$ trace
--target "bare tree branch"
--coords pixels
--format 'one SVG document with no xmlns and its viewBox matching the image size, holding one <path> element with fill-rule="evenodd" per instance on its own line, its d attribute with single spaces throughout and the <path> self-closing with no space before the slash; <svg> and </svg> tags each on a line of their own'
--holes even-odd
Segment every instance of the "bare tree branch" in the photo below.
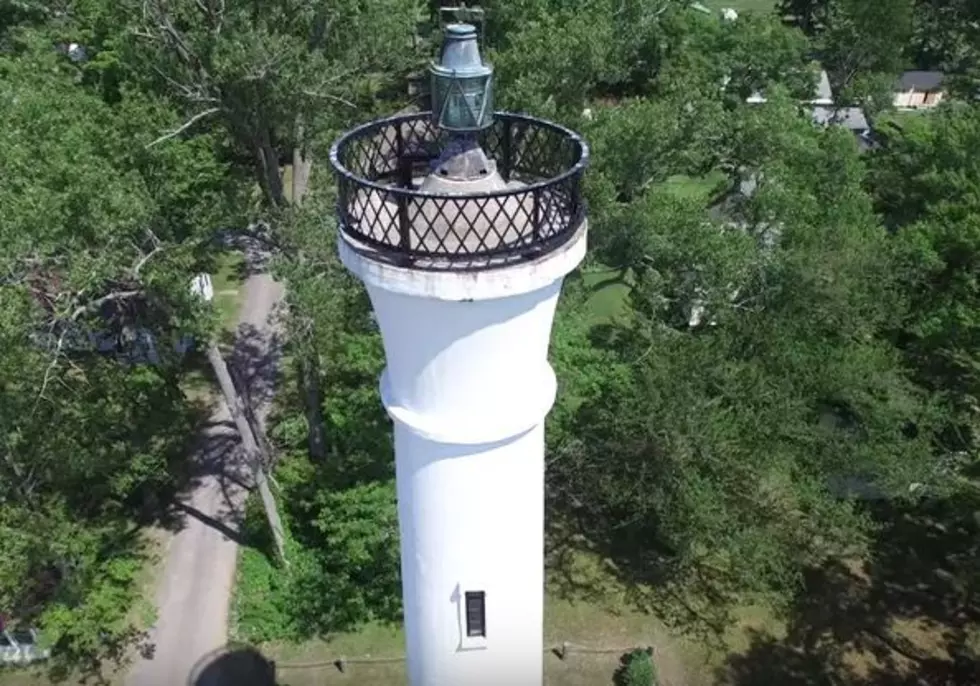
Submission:
<svg viewBox="0 0 980 686">
<path fill-rule="evenodd" d="M 162 251 L 162 246 L 158 244 L 148 253 L 141 258 L 134 267 L 132 271 L 134 278 L 139 278 L 139 272 L 150 258 Z"/>
<path fill-rule="evenodd" d="M 52 360 L 46 368 L 41 387 L 39 392 L 35 400 L 32 410 L 32 415 L 36 410 L 38 405 L 43 398 L 47 387 L 60 358 L 64 343 L 65 337 L 68 331 L 67 327 L 61 334 L 58 339 Z"/>
<path fill-rule="evenodd" d="M 129 299 L 142 295 L 143 291 L 139 289 L 134 290 L 116 291 L 108 294 L 76 308 L 71 315 L 70 320 L 74 321 L 87 312 L 93 312 L 106 303 L 111 302 Z"/>
<path fill-rule="evenodd" d="M 198 121 L 203 118 L 218 112 L 221 108 L 213 107 L 192 116 L 189 120 L 179 127 L 161 136 L 145 146 L 148 149 L 162 142 L 177 136 Z"/>
<path fill-rule="evenodd" d="M 184 62 L 195 66 L 199 66 L 199 61 L 196 55 L 188 46 L 182 35 L 179 33 L 168 16 L 161 13 L 160 22 L 161 20 L 160 28 L 170 35 L 177 49 L 179 55 Z"/>
<path fill-rule="evenodd" d="M 304 90 L 303 93 L 310 97 L 327 99 L 341 103 L 353 109 L 357 109 L 357 105 L 350 101 L 341 97 L 325 93 L 316 92 L 307 90 Z"/>
<path fill-rule="evenodd" d="M 194 87 L 189 85 L 180 83 L 157 67 L 153 66 L 154 71 L 174 87 L 181 97 L 194 102 L 205 102 L 216 103 L 221 101 L 218 98 L 208 95 L 204 87 L 199 84 Z"/>
</svg>

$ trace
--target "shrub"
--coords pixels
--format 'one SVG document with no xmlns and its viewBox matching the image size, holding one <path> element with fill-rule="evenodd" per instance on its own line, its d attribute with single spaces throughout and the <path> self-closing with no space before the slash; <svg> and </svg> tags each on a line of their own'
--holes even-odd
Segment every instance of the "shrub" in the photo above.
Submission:
<svg viewBox="0 0 980 686">
<path fill-rule="evenodd" d="M 367 621 L 398 622 L 401 618 L 398 530 L 394 481 L 362 484 L 345 489 L 319 493 L 310 501 L 305 524 L 307 539 L 302 541 L 289 528 L 300 525 L 291 518 L 283 518 L 286 525 L 288 568 L 278 567 L 269 551 L 268 528 L 257 498 L 249 498 L 243 530 L 251 547 L 243 547 L 239 561 L 234 608 L 235 638 L 246 641 L 301 640 L 349 630 Z"/>
<path fill-rule="evenodd" d="M 652 649 L 637 649 L 623 655 L 621 663 L 614 677 L 614 683 L 618 686 L 659 686 L 659 679 L 652 658 Z"/>
</svg>

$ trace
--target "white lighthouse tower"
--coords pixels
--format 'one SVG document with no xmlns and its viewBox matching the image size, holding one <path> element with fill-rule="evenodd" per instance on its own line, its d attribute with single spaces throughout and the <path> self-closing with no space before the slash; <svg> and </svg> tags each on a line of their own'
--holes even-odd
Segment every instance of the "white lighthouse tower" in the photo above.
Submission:
<svg viewBox="0 0 980 686">
<path fill-rule="evenodd" d="M 401 565 L 409 679 L 412 686 L 541 686 L 543 675 L 544 509 L 544 421 L 556 397 L 556 378 L 547 358 L 551 327 L 562 280 L 585 257 L 587 224 L 580 186 L 589 151 L 579 136 L 563 127 L 527 116 L 492 112 L 492 69 L 481 60 L 474 25 L 457 23 L 446 26 L 440 60 L 431 66 L 433 111 L 374 121 L 345 134 L 330 153 L 338 177 L 339 251 L 343 263 L 365 283 L 383 336 L 387 365 L 380 379 L 382 400 L 394 426 Z"/>
</svg>

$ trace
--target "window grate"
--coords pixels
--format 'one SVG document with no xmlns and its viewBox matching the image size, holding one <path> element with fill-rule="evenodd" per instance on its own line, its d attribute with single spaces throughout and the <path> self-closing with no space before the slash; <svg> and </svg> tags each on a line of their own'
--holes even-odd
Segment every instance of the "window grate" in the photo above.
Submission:
<svg viewBox="0 0 980 686">
<path fill-rule="evenodd" d="M 485 592 L 481 591 L 469 591 L 465 593 L 466 621 L 467 637 L 486 637 L 485 596 Z"/>
</svg>

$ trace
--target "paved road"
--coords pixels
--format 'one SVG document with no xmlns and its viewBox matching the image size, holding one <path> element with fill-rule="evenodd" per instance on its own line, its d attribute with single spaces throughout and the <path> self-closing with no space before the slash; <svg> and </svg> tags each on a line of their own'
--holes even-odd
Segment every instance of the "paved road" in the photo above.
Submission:
<svg viewBox="0 0 980 686">
<path fill-rule="evenodd" d="M 228 630 L 227 618 L 237 559 L 237 532 L 249 477 L 242 461 L 241 444 L 223 400 L 204 429 L 197 454 L 194 486 L 178 506 L 184 513 L 184 527 L 173 537 L 166 552 L 166 563 L 157 593 L 158 622 L 151 628 L 152 659 L 138 659 L 127 679 L 127 686 L 194 686 L 193 670 L 226 644 Z M 258 421 L 263 424 L 273 395 L 279 351 L 276 317 L 283 294 L 282 286 L 260 271 L 263 261 L 246 250 L 253 273 L 246 280 L 233 361 L 247 388 Z"/>
</svg>

